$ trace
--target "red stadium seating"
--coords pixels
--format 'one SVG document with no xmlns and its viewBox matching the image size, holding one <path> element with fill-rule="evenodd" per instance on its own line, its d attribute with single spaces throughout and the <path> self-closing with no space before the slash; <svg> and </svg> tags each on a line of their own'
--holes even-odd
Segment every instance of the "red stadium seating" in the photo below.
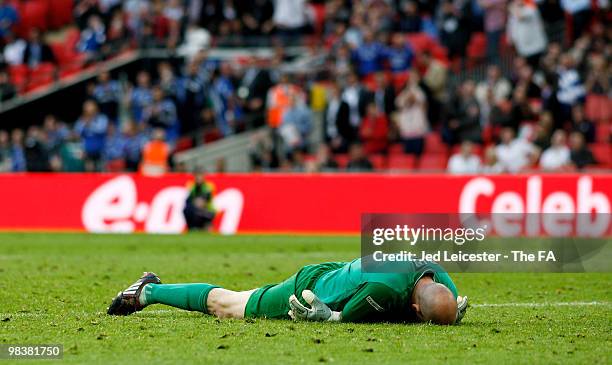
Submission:
<svg viewBox="0 0 612 365">
<path fill-rule="evenodd" d="M 19 92 L 22 92 L 25 88 L 27 84 L 29 77 L 29 68 L 25 65 L 16 65 L 9 67 L 9 74 L 11 81 L 17 88 Z"/>
<path fill-rule="evenodd" d="M 394 88 L 395 88 L 396 92 L 400 92 L 406 85 L 408 81 L 410 76 L 409 72 L 399 72 L 401 73 L 396 73 L 392 75 L 392 79 Z"/>
<path fill-rule="evenodd" d="M 431 48 L 431 46 L 434 42 L 431 37 L 424 33 L 410 33 L 406 35 L 407 42 L 408 41 L 416 53 L 418 53 Z"/>
<path fill-rule="evenodd" d="M 325 4 L 309 4 L 309 9 L 313 19 L 312 20 L 314 30 L 316 34 L 322 34 L 325 18 Z"/>
<path fill-rule="evenodd" d="M 612 145 L 609 143 L 596 143 L 591 146 L 592 151 L 595 158 L 600 166 L 607 167 L 612 167 Z"/>
<path fill-rule="evenodd" d="M 48 14 L 48 27 L 56 29 L 69 24 L 73 22 L 73 16 L 72 12 L 73 8 L 73 0 L 49 0 L 50 10 Z"/>
<path fill-rule="evenodd" d="M 468 67 L 474 67 L 483 60 L 486 56 L 486 52 L 487 42 L 486 37 L 484 33 L 473 33 L 471 37 L 470 41 L 467 47 L 467 61 Z"/>
<path fill-rule="evenodd" d="M 64 41 L 50 44 L 55 56 L 58 61 L 60 70 L 59 73 L 60 78 L 68 77 L 77 73 L 82 70 L 86 60 L 86 55 L 78 53 L 76 50 L 76 45 L 81 35 L 77 29 L 71 29 L 66 32 Z"/>
<path fill-rule="evenodd" d="M 602 123 L 596 126 L 596 141 L 599 142 L 611 143 L 612 142 L 611 137 L 612 139 L 612 123 Z"/>
<path fill-rule="evenodd" d="M 32 69 L 31 68 L 29 81 L 26 88 L 26 91 L 31 91 L 42 87 L 47 86 L 54 82 L 56 69 L 54 64 L 48 63 L 44 63 Z"/>
<path fill-rule="evenodd" d="M 389 155 L 388 160 L 388 168 L 391 170 L 403 171 L 406 170 L 413 170 L 415 167 L 415 163 L 416 159 L 414 155 L 403 154 L 399 153 L 394 153 Z"/>
<path fill-rule="evenodd" d="M 440 137 L 439 133 L 429 133 L 425 139 L 425 153 L 448 153 L 448 148 L 442 141 Z"/>
<path fill-rule="evenodd" d="M 605 95 L 589 94 L 586 98 L 585 113 L 587 118 L 595 122 L 608 122 L 612 121 L 612 100 Z"/>
<path fill-rule="evenodd" d="M 338 163 L 339 168 L 346 168 L 347 164 L 348 164 L 349 158 L 347 154 L 338 154 L 333 157 L 335 158 L 337 165 Z"/>
<path fill-rule="evenodd" d="M 183 137 L 178 139 L 176 143 L 175 152 L 178 152 L 183 151 L 189 149 L 193 147 L 193 138 L 189 136 L 185 137 Z"/>
<path fill-rule="evenodd" d="M 49 10 L 49 4 L 47 0 L 28 0 L 26 1 L 20 1 L 18 4 L 17 9 L 20 19 L 16 27 L 15 31 L 21 38 L 27 38 L 32 28 L 37 28 L 44 32 L 48 27 L 47 18 Z"/>
<path fill-rule="evenodd" d="M 66 37 L 64 42 L 66 46 L 66 47 L 74 49 L 76 49 L 77 43 L 79 42 L 80 38 L 80 31 L 76 28 L 72 28 L 68 30 L 67 29 L 65 36 Z"/>
<path fill-rule="evenodd" d="M 121 172 L 125 171 L 125 161 L 122 159 L 118 159 L 116 160 L 112 160 L 107 162 L 106 165 L 106 171 L 111 172 Z"/>
<path fill-rule="evenodd" d="M 407 40 L 413 48 L 417 55 L 427 50 L 431 53 L 433 57 L 447 64 L 448 64 L 448 60 L 447 53 L 446 49 L 442 46 L 435 40 L 425 33 L 411 33 L 406 36 Z"/>
<path fill-rule="evenodd" d="M 424 154 L 421 158 L 418 166 L 420 170 L 445 170 L 447 162 L 447 157 L 445 154 L 435 153 L 431 153 L 429 154 Z"/>
<path fill-rule="evenodd" d="M 378 154 L 373 155 L 369 156 L 370 161 L 372 164 L 375 170 L 384 170 L 386 167 L 386 160 L 385 156 Z"/>
<path fill-rule="evenodd" d="M 389 146 L 389 154 L 402 154 L 404 153 L 404 149 L 402 144 L 398 143 L 396 143 Z"/>
</svg>

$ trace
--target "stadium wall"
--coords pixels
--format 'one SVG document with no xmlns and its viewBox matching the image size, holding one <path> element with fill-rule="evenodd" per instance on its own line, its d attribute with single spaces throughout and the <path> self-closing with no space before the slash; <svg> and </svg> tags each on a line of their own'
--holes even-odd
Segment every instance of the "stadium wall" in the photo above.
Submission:
<svg viewBox="0 0 612 365">
<path fill-rule="evenodd" d="M 274 233 L 288 232 L 311 233 L 358 234 L 361 213 L 494 213 L 509 212 L 551 213 L 600 212 L 609 220 L 612 197 L 612 175 L 584 175 L 572 174 L 473 176 L 431 175 L 328 174 L 305 175 L 293 174 L 224 174 L 207 176 L 216 186 L 215 204 L 219 212 L 215 225 L 216 230 L 225 234 L 263 232 Z M 185 228 L 182 212 L 186 195 L 186 185 L 192 176 L 184 174 L 171 174 L 161 177 L 147 177 L 125 174 L 9 174 L 0 176 L 0 230 L 120 232 L 181 233 Z"/>
</svg>

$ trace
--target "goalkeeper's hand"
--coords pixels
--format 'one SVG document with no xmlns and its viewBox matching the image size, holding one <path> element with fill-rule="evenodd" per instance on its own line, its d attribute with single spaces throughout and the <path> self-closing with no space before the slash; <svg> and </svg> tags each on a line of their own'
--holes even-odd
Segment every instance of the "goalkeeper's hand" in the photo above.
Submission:
<svg viewBox="0 0 612 365">
<path fill-rule="evenodd" d="M 302 297 L 311 306 L 309 308 L 301 304 L 295 295 L 291 295 L 289 299 L 290 310 L 288 314 L 292 319 L 297 320 L 322 321 L 341 321 L 341 312 L 332 311 L 329 307 L 318 298 L 316 296 L 311 290 L 304 290 L 302 293 Z"/>
<path fill-rule="evenodd" d="M 468 305 L 468 300 L 467 296 L 463 297 L 459 296 L 457 298 L 457 314 L 455 324 L 459 324 L 465 315 Z"/>
</svg>

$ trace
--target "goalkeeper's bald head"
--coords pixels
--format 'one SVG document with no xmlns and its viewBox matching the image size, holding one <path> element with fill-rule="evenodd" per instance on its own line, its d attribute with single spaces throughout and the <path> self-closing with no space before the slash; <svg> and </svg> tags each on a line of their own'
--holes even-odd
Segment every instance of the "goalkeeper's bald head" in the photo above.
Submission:
<svg viewBox="0 0 612 365">
<path fill-rule="evenodd" d="M 420 287 L 416 294 L 417 314 L 420 314 L 421 319 L 424 321 L 442 325 L 449 325 L 454 324 L 457 314 L 457 303 L 451 291 L 445 286 L 438 283 L 432 282 Z"/>
</svg>

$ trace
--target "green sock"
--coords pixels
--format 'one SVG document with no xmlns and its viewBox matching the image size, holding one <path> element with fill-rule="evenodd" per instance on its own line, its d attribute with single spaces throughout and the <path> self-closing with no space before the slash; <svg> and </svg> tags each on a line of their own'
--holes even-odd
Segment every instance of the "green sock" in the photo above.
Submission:
<svg viewBox="0 0 612 365">
<path fill-rule="evenodd" d="M 159 303 L 187 310 L 192 311 L 199 311 L 208 314 L 206 302 L 209 294 L 211 290 L 219 287 L 210 284 L 202 283 L 194 284 L 147 284 L 144 289 L 144 299 L 147 305 Z"/>
</svg>

